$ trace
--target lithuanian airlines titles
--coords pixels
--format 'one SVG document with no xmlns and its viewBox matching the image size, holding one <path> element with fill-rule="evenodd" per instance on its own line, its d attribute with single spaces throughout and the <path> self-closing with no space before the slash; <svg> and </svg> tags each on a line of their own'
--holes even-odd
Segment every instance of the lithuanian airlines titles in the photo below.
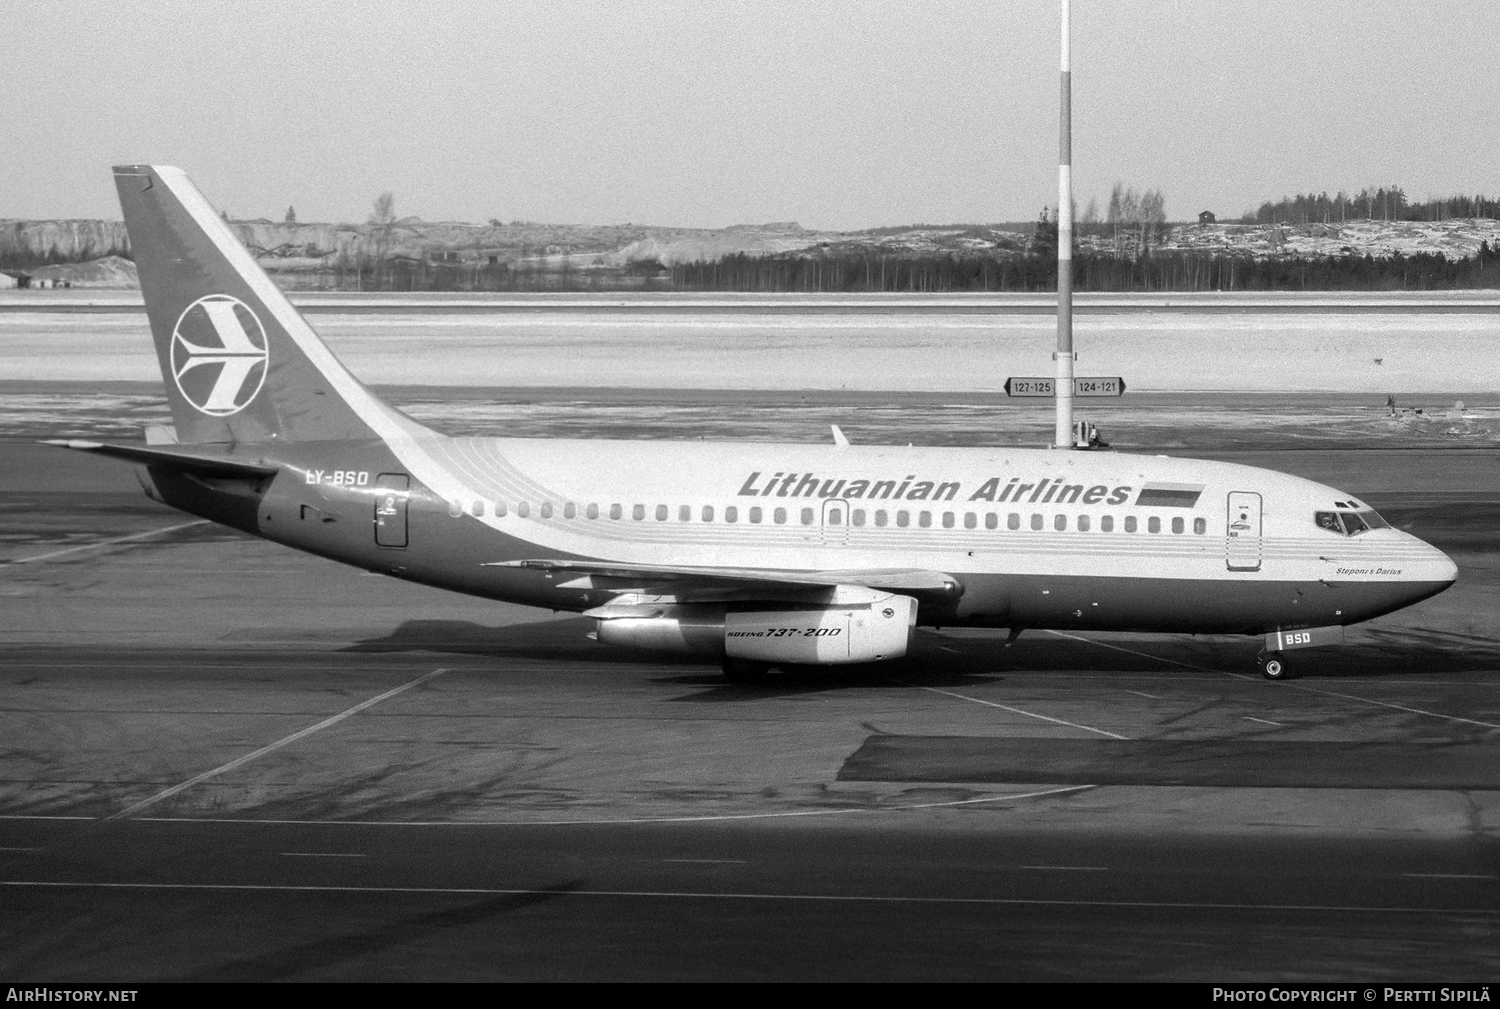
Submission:
<svg viewBox="0 0 1500 1009">
<path fill-rule="evenodd" d="M 1289 675 L 1284 650 L 1342 641 L 1342 627 L 1406 606 L 1446 589 L 1457 576 L 1452 560 L 1345 493 L 1298 477 L 1232 464 L 1102 452 L 833 445 L 454 438 L 427 429 L 375 397 L 333 356 L 181 170 L 127 165 L 114 172 L 173 418 L 173 429 L 139 444 L 59 443 L 138 464 L 150 496 L 192 514 L 358 567 L 474 595 L 588 615 L 605 645 L 690 654 L 721 663 L 731 680 L 755 680 L 777 665 L 867 663 L 904 656 L 919 625 L 1264 634 L 1261 669 L 1271 679 Z"/>
</svg>

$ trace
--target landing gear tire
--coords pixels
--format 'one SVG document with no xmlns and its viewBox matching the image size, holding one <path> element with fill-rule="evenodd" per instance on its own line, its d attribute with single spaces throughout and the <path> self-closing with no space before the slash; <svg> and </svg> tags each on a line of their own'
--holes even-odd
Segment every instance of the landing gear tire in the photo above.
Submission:
<svg viewBox="0 0 1500 1009">
<path fill-rule="evenodd" d="M 1269 680 L 1278 681 L 1286 680 L 1292 677 L 1290 668 L 1280 653 L 1272 652 L 1259 655 L 1257 660 L 1262 676 Z"/>
<path fill-rule="evenodd" d="M 726 680 L 734 685 L 749 685 L 765 683 L 769 675 L 770 665 L 767 663 L 735 658 L 725 658 L 721 667 Z"/>
</svg>

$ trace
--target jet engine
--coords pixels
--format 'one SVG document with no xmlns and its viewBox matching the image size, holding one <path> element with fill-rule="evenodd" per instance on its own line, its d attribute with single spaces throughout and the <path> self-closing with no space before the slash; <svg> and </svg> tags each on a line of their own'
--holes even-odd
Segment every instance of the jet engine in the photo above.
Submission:
<svg viewBox="0 0 1500 1009">
<path fill-rule="evenodd" d="M 662 652 L 770 663 L 825 664 L 863 663 L 900 657 L 906 653 L 916 624 L 918 604 L 916 599 L 855 586 L 838 586 L 831 601 L 801 605 L 786 604 L 756 609 L 750 604 L 653 603 L 617 601 L 587 614 L 598 619 L 597 639 L 603 643 Z"/>
</svg>

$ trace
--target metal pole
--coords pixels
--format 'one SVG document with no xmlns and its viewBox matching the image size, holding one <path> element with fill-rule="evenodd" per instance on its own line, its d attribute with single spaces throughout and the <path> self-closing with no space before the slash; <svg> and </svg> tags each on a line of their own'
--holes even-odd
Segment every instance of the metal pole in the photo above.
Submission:
<svg viewBox="0 0 1500 1009">
<path fill-rule="evenodd" d="M 1061 0 L 1060 120 L 1057 225 L 1057 290 L 1058 294 L 1056 360 L 1056 422 L 1054 448 L 1073 449 L 1073 407 L 1075 355 L 1072 338 L 1072 250 L 1073 228 L 1071 184 L 1071 80 L 1070 57 L 1070 0 Z"/>
</svg>

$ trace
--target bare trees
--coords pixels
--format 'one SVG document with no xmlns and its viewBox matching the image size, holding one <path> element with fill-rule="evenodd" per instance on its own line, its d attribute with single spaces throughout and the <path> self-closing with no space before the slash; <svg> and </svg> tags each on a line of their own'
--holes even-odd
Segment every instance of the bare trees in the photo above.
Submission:
<svg viewBox="0 0 1500 1009">
<path fill-rule="evenodd" d="M 396 219 L 394 207 L 394 195 L 388 190 L 379 194 L 373 203 L 368 222 L 373 227 L 375 270 L 375 288 L 380 289 L 380 271 L 385 259 L 391 235 Z"/>
<path fill-rule="evenodd" d="M 1114 226 L 1115 253 L 1120 254 L 1122 228 L 1138 229 L 1140 250 L 1144 252 L 1154 239 L 1157 229 L 1166 222 L 1164 193 L 1158 188 L 1141 191 L 1117 181 L 1112 189 L 1105 222 Z"/>
</svg>

